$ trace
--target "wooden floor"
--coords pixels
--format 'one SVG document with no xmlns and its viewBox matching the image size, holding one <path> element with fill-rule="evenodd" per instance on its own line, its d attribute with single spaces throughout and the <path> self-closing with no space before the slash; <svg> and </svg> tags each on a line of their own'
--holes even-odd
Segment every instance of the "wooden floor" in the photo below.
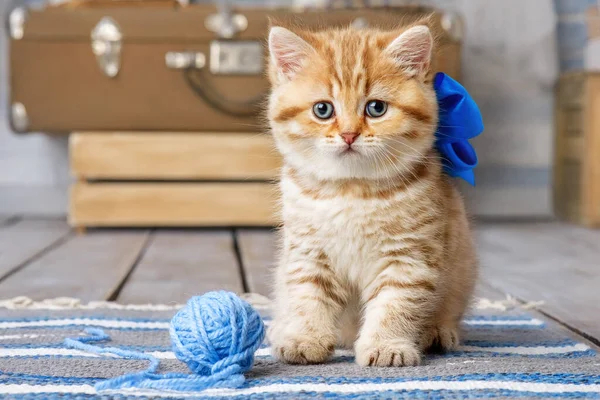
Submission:
<svg viewBox="0 0 600 400">
<path fill-rule="evenodd" d="M 84 301 L 101 300 L 114 300 L 124 303 L 182 303 L 190 297 L 210 290 L 225 289 L 237 292 L 252 292 L 269 295 L 269 272 L 274 264 L 275 234 L 267 229 L 203 230 L 182 229 L 178 230 L 159 229 L 93 230 L 80 236 L 69 228 L 64 220 L 40 219 L 17 217 L 0 217 L 0 300 L 24 295 L 37 300 L 64 296 L 78 298 Z M 553 222 L 532 223 L 479 223 L 476 233 L 482 267 L 479 294 L 499 296 L 509 294 L 525 302 L 543 301 L 537 308 L 540 312 L 596 343 L 600 344 L 600 232 Z"/>
</svg>

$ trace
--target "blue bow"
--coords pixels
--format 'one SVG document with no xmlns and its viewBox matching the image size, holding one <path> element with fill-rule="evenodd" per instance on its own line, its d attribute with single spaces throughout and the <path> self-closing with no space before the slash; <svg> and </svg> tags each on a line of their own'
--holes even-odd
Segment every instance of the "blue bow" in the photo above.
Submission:
<svg viewBox="0 0 600 400">
<path fill-rule="evenodd" d="M 484 129 L 481 113 L 476 103 L 463 86 L 444 73 L 439 73 L 435 75 L 434 86 L 439 106 L 439 121 L 436 133 L 436 147 L 442 156 L 444 171 L 453 177 L 460 177 L 472 185 L 475 186 L 475 178 L 473 170 L 478 162 L 475 150 L 468 140 L 479 135 Z"/>
</svg>

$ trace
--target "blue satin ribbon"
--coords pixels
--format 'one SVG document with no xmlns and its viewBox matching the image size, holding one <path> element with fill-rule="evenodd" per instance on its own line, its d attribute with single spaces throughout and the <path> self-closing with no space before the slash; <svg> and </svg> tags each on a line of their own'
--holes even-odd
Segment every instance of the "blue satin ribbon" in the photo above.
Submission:
<svg viewBox="0 0 600 400">
<path fill-rule="evenodd" d="M 473 186 L 475 185 L 475 178 L 473 170 L 478 164 L 478 160 L 475 150 L 468 140 L 483 132 L 484 128 L 482 117 L 478 106 L 463 86 L 449 76 L 443 73 L 437 73 L 434 80 L 434 85 L 439 107 L 439 121 L 436 133 L 436 147 L 443 160 L 444 171 L 453 177 L 458 177 L 463 179 Z"/>
</svg>

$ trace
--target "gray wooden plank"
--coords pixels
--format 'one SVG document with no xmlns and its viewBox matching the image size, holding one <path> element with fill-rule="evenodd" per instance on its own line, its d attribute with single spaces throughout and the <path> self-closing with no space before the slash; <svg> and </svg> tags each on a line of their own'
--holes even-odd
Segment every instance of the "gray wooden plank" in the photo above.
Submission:
<svg viewBox="0 0 600 400">
<path fill-rule="evenodd" d="M 0 283 L 0 297 L 8 298 L 23 295 L 39 300 L 64 296 L 78 298 L 84 301 L 103 300 L 108 299 L 119 286 L 129 272 L 148 239 L 148 231 L 98 231 L 73 237 L 67 242 L 35 260 Z"/>
<path fill-rule="evenodd" d="M 242 280 L 234 251 L 233 240 L 230 231 L 161 231 L 155 233 L 145 253 L 116 299 L 121 303 L 137 304 L 142 303 L 182 303 L 194 295 L 199 295 L 212 290 L 227 290 L 239 293 L 243 292 Z"/>
<path fill-rule="evenodd" d="M 518 308 L 522 308 L 524 312 L 534 317 L 545 321 L 551 329 L 556 329 L 566 336 L 574 340 L 585 343 L 599 351 L 600 347 L 595 343 L 564 325 L 560 322 L 549 318 L 541 312 L 534 308 L 524 307 L 524 303 L 520 302 L 515 306 Z M 506 300 L 506 293 L 492 286 L 483 280 L 480 280 L 477 285 L 475 293 L 475 298 L 484 298 L 493 301 L 499 301 Z"/>
<path fill-rule="evenodd" d="M 245 229 L 237 230 L 238 244 L 239 248 L 246 281 L 250 292 L 257 293 L 266 296 L 271 296 L 271 289 L 272 273 L 276 263 L 277 235 L 274 231 Z"/>
<path fill-rule="evenodd" d="M 70 233 L 70 229 L 66 222 L 62 220 L 21 220 L 13 224 L 0 227 L 0 280 L 29 261 L 63 240 Z M 0 297 L 5 297 L 2 291 L 0 285 Z"/>
<path fill-rule="evenodd" d="M 480 280 L 477 283 L 473 297 L 474 301 L 478 299 L 486 299 L 492 301 L 499 301 L 506 300 L 507 294 L 497 289 L 492 287 L 484 281 Z"/>
<path fill-rule="evenodd" d="M 483 225 L 477 228 L 477 239 L 479 244 L 483 281 L 492 286 L 526 301 L 544 301 L 538 309 L 563 323 L 595 339 L 600 341 L 600 323 L 597 318 L 600 313 L 600 304 L 598 292 L 600 285 L 600 232 L 579 227 L 558 223 L 538 223 L 520 224 L 505 224 Z"/>
<path fill-rule="evenodd" d="M 2 227 L 10 223 L 15 220 L 16 216 L 10 215 L 0 215 L 0 227 Z"/>
</svg>

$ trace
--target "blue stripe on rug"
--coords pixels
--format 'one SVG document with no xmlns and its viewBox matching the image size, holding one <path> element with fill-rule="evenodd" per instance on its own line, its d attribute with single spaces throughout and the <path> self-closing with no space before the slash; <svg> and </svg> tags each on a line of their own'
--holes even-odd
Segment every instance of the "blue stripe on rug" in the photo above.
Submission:
<svg viewBox="0 0 600 400">
<path fill-rule="evenodd" d="M 99 381 L 107 379 L 103 377 L 70 377 L 47 375 L 42 375 L 18 373 L 0 371 L 0 382 L 3 384 L 52 384 L 73 385 L 88 384 L 92 385 Z"/>
<path fill-rule="evenodd" d="M 473 342 L 467 341 L 456 351 L 441 355 L 446 358 L 469 357 L 520 357 L 551 358 L 562 357 L 566 358 L 595 356 L 597 352 L 585 344 L 568 339 L 551 342 L 530 343 L 526 345 L 513 342 L 499 342 L 499 343 L 480 341 Z M 65 348 L 63 343 L 56 343 L 42 344 L 38 343 L 32 344 L 7 344 L 0 347 L 0 358 L 17 358 L 68 357 L 85 358 L 95 356 L 84 352 Z M 158 358 L 174 358 L 171 346 L 119 345 L 115 346 L 122 350 L 163 353 Z M 353 354 L 351 350 L 336 350 L 333 360 L 353 360 Z M 257 359 L 272 359 L 268 344 L 263 344 L 255 355 Z M 439 358 L 434 355 L 428 357 Z"/>
<path fill-rule="evenodd" d="M 12 318 L 4 318 L 0 319 L 1 323 L 22 322 L 53 321 L 66 320 L 79 320 L 83 319 L 90 320 L 100 320 L 98 321 L 108 320 L 134 322 L 155 322 L 170 323 L 171 319 L 159 318 L 128 318 L 109 316 L 111 315 L 101 316 L 95 315 L 93 316 L 69 317 L 65 318 L 55 317 L 34 317 Z M 537 319 L 528 314 L 519 314 L 517 315 L 471 315 L 465 318 L 466 320 L 481 321 L 509 321 L 530 320 Z M 272 317 L 263 317 L 263 321 L 271 321 Z"/>
<path fill-rule="evenodd" d="M 514 382 L 531 383 L 589 385 L 600 385 L 600 375 L 558 373 L 554 374 L 532 373 L 489 373 L 487 374 L 467 374 L 424 377 L 333 377 L 305 376 L 283 378 L 248 378 L 242 388 L 248 388 L 280 384 L 320 384 L 333 385 L 356 384 L 378 384 L 417 381 L 421 382 L 434 381 L 447 381 L 452 382 L 475 381 Z M 8 384 L 11 379 L 16 380 L 11 383 L 24 383 L 25 380 L 37 383 L 42 383 L 70 385 L 93 384 L 106 378 L 69 377 L 5 372 L 0 371 L 1 384 Z"/>
<path fill-rule="evenodd" d="M 247 396 L 247 395 L 215 397 L 210 397 L 211 400 L 265 400 L 269 399 L 286 400 L 311 399 L 309 398 L 322 399 L 361 400 L 383 399 L 406 400 L 420 399 L 427 400 L 466 399 L 487 399 L 496 398 L 527 399 L 531 398 L 552 399 L 580 399 L 584 398 L 589 399 L 600 399 L 600 393 L 579 392 L 557 393 L 523 392 L 511 390 L 474 390 L 452 390 L 442 391 L 436 390 L 384 391 L 366 392 L 345 394 L 334 392 L 318 392 L 302 391 L 301 396 L 297 393 L 272 393 Z M 131 400 L 128 398 L 114 398 L 117 400 Z M 43 398 L 38 396 L 35 400 Z M 71 399 L 81 399 L 73 397 Z M 28 400 L 34 400 L 29 397 Z"/>
<path fill-rule="evenodd" d="M 526 319 L 538 319 L 528 314 L 522 313 L 523 314 L 501 315 L 469 315 L 464 318 L 468 320 L 485 321 L 514 321 Z"/>
<path fill-rule="evenodd" d="M 68 318 L 54 318 L 44 317 L 32 318 L 6 319 L 0 320 L 0 330 L 35 329 L 48 329 L 52 330 L 85 326 L 90 327 L 98 327 L 110 330 L 148 330 L 159 331 L 168 330 L 171 320 L 163 319 L 135 318 L 124 318 L 102 317 L 94 316 L 92 317 Z M 527 316 L 480 316 L 468 317 L 463 323 L 470 329 L 493 329 L 497 330 L 508 329 L 514 330 L 523 329 L 542 329 L 546 326 L 543 321 Z M 269 323 L 268 319 L 264 322 Z"/>
<path fill-rule="evenodd" d="M 525 397 L 560 398 L 600 398 L 600 376 L 579 374 L 508 374 L 465 374 L 461 375 L 411 378 L 407 377 L 389 378 L 346 378 L 300 377 L 281 379 L 250 379 L 240 388 L 215 396 L 187 393 L 195 398 L 259 399 L 316 398 L 354 399 L 385 398 L 456 398 Z M 4 378 L 0 384 L 0 393 L 14 393 L 14 384 L 21 394 L 19 398 L 68 399 L 92 398 L 89 392 L 96 380 L 86 381 L 76 378 L 66 378 L 17 374 L 0 375 Z M 101 393 L 113 399 L 129 398 L 126 392 L 110 393 Z M 171 392 L 149 396 L 150 398 L 171 397 L 180 398 L 179 394 Z M 14 383 L 8 380 L 18 378 Z"/>
<path fill-rule="evenodd" d="M 534 355 L 528 354 L 527 355 L 521 354 L 498 352 L 478 352 L 474 351 L 464 352 L 452 352 L 440 356 L 434 355 L 428 357 L 439 359 L 437 358 L 465 358 L 463 357 L 480 358 L 488 357 L 495 358 L 518 357 L 523 357 L 539 359 L 555 359 L 566 358 L 570 359 L 573 358 L 592 357 L 596 355 L 595 350 L 586 350 L 582 351 L 576 351 L 565 353 L 538 354 Z"/>
<path fill-rule="evenodd" d="M 502 347 L 541 347 L 563 347 L 576 345 L 582 343 L 569 339 L 550 341 L 530 342 L 526 344 L 515 342 L 493 342 L 477 340 L 466 340 L 460 344 L 464 346 L 473 346 L 485 348 Z M 27 349 L 42 348 L 65 348 L 63 341 L 45 344 L 40 342 L 32 343 L 4 343 L 0 345 L 0 349 L 29 348 Z M 117 345 L 115 346 L 123 350 L 146 351 L 172 351 L 172 346 L 158 345 L 153 346 L 149 345 Z M 265 349 L 271 346 L 265 342 L 260 347 L 260 349 Z M 109 346 L 106 347 L 115 347 Z"/>
<path fill-rule="evenodd" d="M 488 348 L 502 347 L 509 348 L 524 348 L 522 349 L 545 347 L 559 349 L 582 344 L 582 342 L 568 341 L 531 343 L 525 344 L 500 342 L 498 343 L 490 342 L 485 343 L 465 341 L 461 346 L 469 347 Z M 50 343 L 46 344 L 40 343 L 11 343 L 9 344 L 3 344 L 0 349 L 59 349 L 66 348 L 63 343 Z M 134 345 L 102 345 L 98 347 L 116 347 L 122 350 L 127 350 L 151 352 L 155 351 L 162 352 L 169 352 L 174 349 L 170 346 L 156 346 Z M 478 350 L 468 350 L 466 351 L 456 351 L 453 353 L 474 353 Z M 271 347 L 267 344 L 262 344 L 259 349 L 267 349 Z M 494 352 L 488 352 L 481 350 L 487 354 L 491 354 Z M 511 352 L 506 354 L 516 354 Z M 593 354 L 596 351 L 592 350 Z"/>
<path fill-rule="evenodd" d="M 244 395 L 220 397 L 210 397 L 211 400 L 293 400 L 314 398 L 319 399 L 361 400 L 384 399 L 407 400 L 418 399 L 431 400 L 458 399 L 483 399 L 500 398 L 523 399 L 533 398 L 550 399 L 600 399 L 600 394 L 594 393 L 571 392 L 567 393 L 546 393 L 524 392 L 505 390 L 471 390 L 467 391 L 447 391 L 442 392 L 436 391 L 383 391 L 349 394 L 314 392 L 302 392 L 300 397 L 298 393 L 274 393 L 249 396 Z M 78 394 L 58 394 L 38 393 L 18 397 L 24 400 L 78 400 L 99 399 L 98 395 Z M 108 398 L 114 400 L 137 400 L 154 399 L 154 397 L 112 394 Z M 174 394 L 171 398 L 178 398 Z M 203 399 L 199 395 L 196 399 Z"/>
<path fill-rule="evenodd" d="M 162 318 L 161 319 L 149 318 L 128 318 L 108 316 L 99 316 L 96 315 L 92 316 L 70 317 L 61 318 L 59 317 L 34 317 L 12 318 L 4 318 L 0 319 L 0 323 L 26 322 L 49 321 L 74 320 L 81 320 L 83 319 L 88 320 L 111 321 L 142 322 L 155 322 L 170 323 L 171 320 Z"/>
</svg>

